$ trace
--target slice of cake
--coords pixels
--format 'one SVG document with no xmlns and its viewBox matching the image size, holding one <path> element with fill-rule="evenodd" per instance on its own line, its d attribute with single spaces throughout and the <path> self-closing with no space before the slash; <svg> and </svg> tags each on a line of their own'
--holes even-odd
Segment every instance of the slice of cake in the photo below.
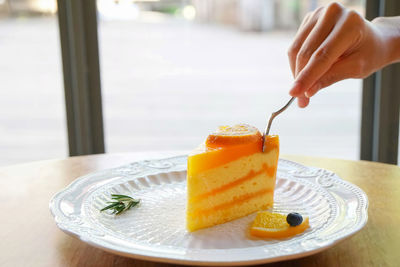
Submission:
<svg viewBox="0 0 400 267">
<path fill-rule="evenodd" d="M 219 127 L 215 133 L 209 135 L 206 141 L 191 153 L 188 158 L 187 181 L 187 214 L 186 223 L 187 229 L 191 231 L 227 222 L 232 220 L 272 206 L 279 152 L 279 136 L 267 136 L 265 140 L 266 144 L 265 151 L 262 153 L 262 135 L 256 128 L 248 125 L 243 124 L 231 127 L 225 126 Z"/>
</svg>

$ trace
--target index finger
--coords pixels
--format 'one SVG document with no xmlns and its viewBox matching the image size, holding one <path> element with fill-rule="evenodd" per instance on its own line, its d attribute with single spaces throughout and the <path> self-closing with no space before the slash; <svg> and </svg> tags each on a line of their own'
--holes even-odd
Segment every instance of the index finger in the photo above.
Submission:
<svg viewBox="0 0 400 267">
<path fill-rule="evenodd" d="M 297 53 L 298 53 L 303 43 L 317 22 L 319 15 L 323 8 L 321 7 L 320 7 L 313 12 L 308 14 L 304 19 L 301 24 L 291 45 L 289 49 L 288 48 L 288 53 L 289 61 L 293 76 L 295 76 L 296 62 Z"/>
<path fill-rule="evenodd" d="M 289 93 L 293 96 L 297 97 L 303 95 L 321 76 L 327 72 L 330 68 L 347 49 L 353 44 L 352 40 L 354 40 L 354 31 L 347 28 L 347 19 L 345 22 L 335 27 L 331 33 L 314 53 L 307 64 L 298 75 L 296 78 L 293 86 Z"/>
</svg>

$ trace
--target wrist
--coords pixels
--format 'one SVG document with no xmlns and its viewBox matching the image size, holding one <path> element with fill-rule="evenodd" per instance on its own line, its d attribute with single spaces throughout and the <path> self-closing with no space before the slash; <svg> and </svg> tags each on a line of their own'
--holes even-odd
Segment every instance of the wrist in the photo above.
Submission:
<svg viewBox="0 0 400 267">
<path fill-rule="evenodd" d="M 388 37 L 389 55 L 389 64 L 391 63 L 400 62 L 400 20 L 397 22 L 399 22 L 398 25 L 394 25 L 391 29 L 392 32 L 391 33 Z"/>
<path fill-rule="evenodd" d="M 385 50 L 384 57 L 385 65 L 392 64 L 390 63 L 400 62 L 400 17 L 380 17 L 373 20 L 372 22 L 379 32 L 380 38 L 382 40 L 380 49 Z"/>
</svg>

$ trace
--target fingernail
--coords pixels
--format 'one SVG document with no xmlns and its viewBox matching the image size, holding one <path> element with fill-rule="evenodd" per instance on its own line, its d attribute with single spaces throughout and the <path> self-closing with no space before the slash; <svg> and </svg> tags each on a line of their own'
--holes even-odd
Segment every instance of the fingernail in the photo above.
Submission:
<svg viewBox="0 0 400 267">
<path fill-rule="evenodd" d="M 308 105 L 309 101 L 309 98 L 302 96 L 300 97 L 298 97 L 298 105 L 300 108 L 304 108 Z"/>
<path fill-rule="evenodd" d="M 299 103 L 299 107 L 301 108 L 305 108 L 308 104 L 305 102 L 301 102 L 303 103 Z"/>
</svg>

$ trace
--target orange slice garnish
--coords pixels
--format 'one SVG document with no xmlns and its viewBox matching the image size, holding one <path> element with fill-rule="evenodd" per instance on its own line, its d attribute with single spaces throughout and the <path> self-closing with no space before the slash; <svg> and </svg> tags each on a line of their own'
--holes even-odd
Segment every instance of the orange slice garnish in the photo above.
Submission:
<svg viewBox="0 0 400 267">
<path fill-rule="evenodd" d="M 230 146 L 260 142 L 262 141 L 262 136 L 258 129 L 252 126 L 245 124 L 240 124 L 232 126 L 221 126 L 213 133 L 208 136 L 205 143 L 208 148 L 226 147 Z"/>
<path fill-rule="evenodd" d="M 264 211 L 258 212 L 256 217 L 250 229 L 250 233 L 254 236 L 265 238 L 285 238 L 293 236 L 301 233 L 305 231 L 309 226 L 309 218 L 305 217 L 300 225 L 294 226 L 290 226 L 286 221 L 286 215 Z"/>
</svg>

